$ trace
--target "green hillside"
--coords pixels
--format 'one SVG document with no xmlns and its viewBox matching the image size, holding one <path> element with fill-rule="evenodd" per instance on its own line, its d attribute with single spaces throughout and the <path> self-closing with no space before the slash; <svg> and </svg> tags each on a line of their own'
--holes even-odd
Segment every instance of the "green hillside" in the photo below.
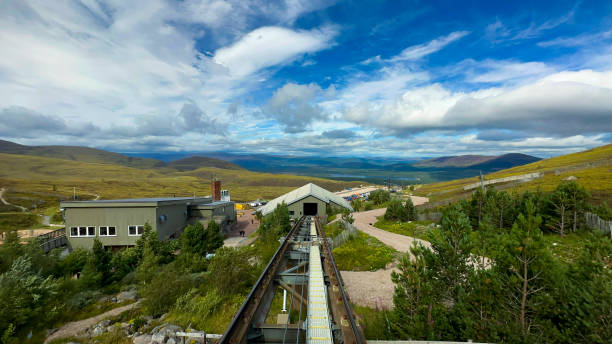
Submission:
<svg viewBox="0 0 612 344">
<path fill-rule="evenodd" d="M 103 199 L 175 196 L 210 195 L 210 180 L 213 175 L 221 181 L 224 189 L 228 189 L 233 200 L 246 201 L 260 198 L 271 199 L 309 182 L 315 183 L 332 191 L 340 190 L 346 187 L 357 186 L 360 182 L 347 182 L 302 176 L 286 175 L 253 172 L 241 169 L 235 170 L 206 167 L 186 172 L 182 172 L 171 169 L 144 169 L 104 163 L 95 163 L 24 155 L 0 153 L 0 188 L 7 188 L 4 197 L 8 202 L 26 207 L 32 212 L 52 214 L 52 210 L 57 209 L 58 201 L 72 197 L 75 186 L 78 199 L 92 199 L 98 195 Z"/>
<path fill-rule="evenodd" d="M 70 160 L 84 162 L 113 164 L 138 168 L 147 168 L 164 167 L 164 162 L 153 159 L 129 157 L 121 154 L 93 148 L 76 146 L 26 146 L 7 141 L 0 140 L 0 153 L 14 154 L 35 156 Z"/>
<path fill-rule="evenodd" d="M 575 177 L 579 183 L 587 188 L 596 202 L 607 201 L 609 205 L 612 198 L 612 145 L 606 145 L 589 150 L 542 160 L 529 164 L 511 168 L 485 175 L 485 180 L 494 179 L 537 172 L 543 173 L 543 177 L 525 183 L 513 182 L 494 185 L 498 189 L 513 188 L 517 190 L 534 189 L 540 188 L 544 191 L 551 191 L 563 180 L 570 177 Z M 430 197 L 433 202 L 456 199 L 466 197 L 473 191 L 464 191 L 463 186 L 478 182 L 478 177 L 472 178 L 460 179 L 444 182 L 428 184 L 418 189 L 415 194 Z"/>
</svg>

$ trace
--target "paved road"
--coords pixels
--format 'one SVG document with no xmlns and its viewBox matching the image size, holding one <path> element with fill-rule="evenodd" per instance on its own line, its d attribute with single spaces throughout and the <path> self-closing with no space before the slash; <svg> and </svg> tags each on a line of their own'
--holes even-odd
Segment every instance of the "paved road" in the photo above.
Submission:
<svg viewBox="0 0 612 344">
<path fill-rule="evenodd" d="M 234 229 L 228 234 L 228 238 L 224 239 L 224 246 L 229 247 L 245 246 L 250 244 L 257 238 L 248 236 L 258 229 L 259 223 L 256 217 L 254 216 L 253 211 L 245 211 L 244 214 L 237 219 L 237 223 Z M 240 231 L 245 231 L 245 237 L 240 236 Z"/>
</svg>

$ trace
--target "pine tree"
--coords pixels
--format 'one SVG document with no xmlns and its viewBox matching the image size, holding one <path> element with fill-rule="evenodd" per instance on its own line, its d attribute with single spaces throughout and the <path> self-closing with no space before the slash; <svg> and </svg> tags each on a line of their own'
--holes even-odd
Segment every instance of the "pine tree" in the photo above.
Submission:
<svg viewBox="0 0 612 344">
<path fill-rule="evenodd" d="M 221 233 L 220 228 L 217 223 L 212 219 L 208 224 L 205 233 L 205 247 L 206 253 L 214 253 L 218 248 L 223 246 L 223 237 Z"/>
<path fill-rule="evenodd" d="M 416 208 L 413 203 L 411 198 L 409 197 L 408 197 L 405 203 L 405 207 L 407 215 L 407 220 L 410 221 L 416 221 L 417 219 L 417 213 Z"/>
</svg>

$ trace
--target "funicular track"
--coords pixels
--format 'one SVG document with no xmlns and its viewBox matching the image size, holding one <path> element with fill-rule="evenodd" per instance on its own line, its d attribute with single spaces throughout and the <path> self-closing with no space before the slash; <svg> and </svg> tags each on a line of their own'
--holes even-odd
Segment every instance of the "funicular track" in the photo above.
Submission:
<svg viewBox="0 0 612 344">
<path fill-rule="evenodd" d="M 355 319 L 330 247 L 317 217 L 302 217 L 295 224 L 287 235 L 261 275 L 219 342 L 223 344 L 267 343 L 297 343 L 320 344 L 327 343 L 366 344 L 363 332 Z M 279 290 L 283 290 L 288 310 L 284 308 L 277 323 L 266 323 L 266 318 L 270 319 L 269 315 L 273 301 Z"/>
</svg>

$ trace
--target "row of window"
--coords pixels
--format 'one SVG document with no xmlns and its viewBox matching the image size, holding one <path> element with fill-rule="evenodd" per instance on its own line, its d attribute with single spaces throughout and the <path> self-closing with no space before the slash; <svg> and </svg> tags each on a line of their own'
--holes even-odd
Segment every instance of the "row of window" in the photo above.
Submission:
<svg viewBox="0 0 612 344">
<path fill-rule="evenodd" d="M 96 226 L 80 226 L 78 227 L 70 227 L 70 237 L 92 237 L 96 236 Z M 117 236 L 117 228 L 114 226 L 101 226 L 97 228 L 99 228 L 98 235 L 102 237 L 113 236 Z M 142 235 L 144 229 L 144 225 L 129 225 L 128 228 L 128 235 L 133 236 L 137 236 Z"/>
</svg>

